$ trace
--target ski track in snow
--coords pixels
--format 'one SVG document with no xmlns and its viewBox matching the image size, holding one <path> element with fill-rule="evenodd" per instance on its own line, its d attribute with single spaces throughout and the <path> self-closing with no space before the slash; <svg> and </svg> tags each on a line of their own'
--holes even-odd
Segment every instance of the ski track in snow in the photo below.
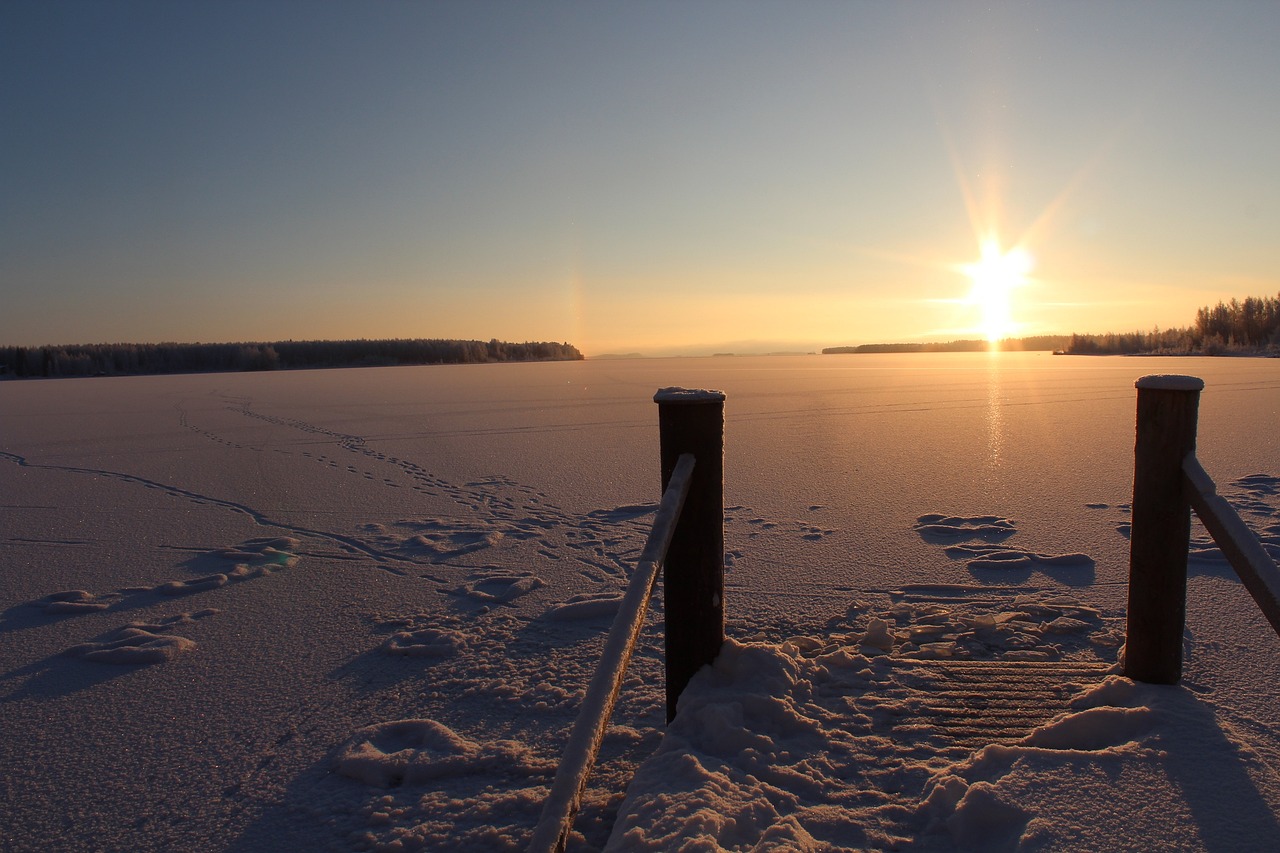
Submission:
<svg viewBox="0 0 1280 853">
<path fill-rule="evenodd" d="M 0 451 L 0 459 L 6 459 L 22 467 L 38 470 L 51 470 L 97 477 L 104 477 L 161 491 L 174 497 L 184 499 L 198 505 L 212 505 L 245 515 L 264 528 L 286 531 L 299 536 L 328 540 L 339 545 L 343 550 L 370 559 L 386 570 L 399 574 L 405 572 L 391 564 L 404 561 L 395 555 L 382 553 L 370 547 L 356 538 L 333 532 L 313 529 L 271 518 L 269 514 L 242 503 L 202 494 L 139 476 L 112 470 L 34 463 L 17 454 Z"/>
</svg>

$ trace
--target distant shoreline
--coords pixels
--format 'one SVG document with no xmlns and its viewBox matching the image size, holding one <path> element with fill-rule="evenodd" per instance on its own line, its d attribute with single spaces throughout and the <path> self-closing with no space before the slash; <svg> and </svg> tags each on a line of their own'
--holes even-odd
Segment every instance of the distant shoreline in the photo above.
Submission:
<svg viewBox="0 0 1280 853">
<path fill-rule="evenodd" d="M 1207 351 L 1198 350 L 1186 351 L 1074 351 L 1067 349 L 1032 348 L 1018 347 L 952 347 L 947 345 L 911 344 L 870 344 L 854 347 L 835 347 L 822 349 L 823 355 L 913 354 L 922 353 L 1019 352 L 1050 352 L 1056 356 L 1099 357 L 1103 356 L 1138 357 L 1280 358 L 1280 350 L 1268 349 L 1238 349 Z"/>
<path fill-rule="evenodd" d="M 1194 325 L 1184 328 L 1155 328 L 1149 332 L 1130 332 L 1094 334 L 1047 335 L 991 341 L 981 340 L 960 340 L 942 343 L 895 343 L 823 348 L 823 354 L 852 354 L 902 352 L 1052 351 L 1056 354 L 1077 355 L 1213 356 L 1280 357 L 1280 295 L 1273 297 L 1247 297 L 1200 308 L 1197 312 Z"/>
<path fill-rule="evenodd" d="M 1056 351 L 1065 349 L 1071 343 L 1071 335 L 1047 335 L 1003 340 L 995 342 L 980 339 L 965 339 L 943 342 L 865 344 L 854 346 L 829 347 L 821 350 L 823 355 L 856 354 L 908 353 L 966 352 L 1009 351 Z"/>
<path fill-rule="evenodd" d="M 243 372 L 312 369 L 583 360 L 583 355 L 569 343 L 488 341 L 444 339 L 395 339 L 391 340 L 283 341 L 264 343 L 223 343 L 99 344 L 26 347 L 0 347 L 0 379 L 27 379 Z"/>
</svg>

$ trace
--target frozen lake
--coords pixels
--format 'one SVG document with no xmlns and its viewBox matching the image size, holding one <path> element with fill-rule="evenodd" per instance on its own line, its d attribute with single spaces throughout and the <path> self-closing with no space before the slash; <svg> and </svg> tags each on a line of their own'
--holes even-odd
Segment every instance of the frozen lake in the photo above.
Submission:
<svg viewBox="0 0 1280 853">
<path fill-rule="evenodd" d="M 446 849 L 449 838 L 494 847 L 523 844 L 608 619 L 607 600 L 620 592 L 644 538 L 659 484 L 656 388 L 677 385 L 726 392 L 726 611 L 732 636 L 771 639 L 823 631 L 851 602 L 911 583 L 963 584 L 1072 595 L 1114 620 L 1125 605 L 1136 377 L 1155 372 L 1203 377 L 1198 455 L 1225 495 L 1246 475 L 1280 476 L 1280 359 L 1063 358 L 1030 353 L 869 355 L 633 360 L 0 382 L 0 721 L 6 807 L 1 838 L 6 849 L 375 849 L 413 825 L 412 846 Z M 1276 640 L 1236 581 L 1218 567 L 1192 573 L 1188 676 L 1261 730 L 1256 748 L 1280 751 Z M 438 720 L 482 747 L 433 789 L 390 795 L 332 771 L 334 754 L 364 726 L 412 718 Z M 661 737 L 654 624 L 579 827 L 589 844 L 601 843 L 629 773 Z M 1018 567 L 997 569 L 949 551 L 920 529 L 930 515 L 1007 522 L 1002 546 L 1029 555 Z M 169 643 L 151 665 L 103 663 L 67 649 L 96 642 L 110 659 L 119 629 L 133 622 L 195 644 Z M 1264 501 L 1250 523 L 1275 525 Z M 394 654 L 397 635 L 419 650 Z M 1261 693 L 1251 687 L 1262 672 L 1273 686 Z"/>
</svg>

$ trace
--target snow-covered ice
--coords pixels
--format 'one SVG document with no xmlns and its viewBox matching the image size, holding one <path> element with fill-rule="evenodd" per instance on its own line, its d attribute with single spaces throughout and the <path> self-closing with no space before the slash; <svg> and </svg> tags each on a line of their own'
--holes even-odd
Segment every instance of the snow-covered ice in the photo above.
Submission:
<svg viewBox="0 0 1280 853">
<path fill-rule="evenodd" d="M 527 844 L 608 628 L 653 519 L 660 479 L 655 388 L 721 388 L 725 394 L 726 648 L 716 666 L 699 673 L 669 731 L 664 727 L 659 589 L 571 838 L 570 849 L 769 849 L 1260 849 L 1280 835 L 1280 643 L 1201 527 L 1192 530 L 1185 683 L 1172 689 L 1130 683 L 1114 672 L 1123 641 L 1136 376 L 1164 371 L 1203 376 L 1198 457 L 1274 558 L 1280 554 L 1280 361 L 1255 359 L 1067 359 L 1037 353 L 647 360 L 0 382 L 0 682 L 0 846 L 7 850 L 520 850 Z"/>
</svg>

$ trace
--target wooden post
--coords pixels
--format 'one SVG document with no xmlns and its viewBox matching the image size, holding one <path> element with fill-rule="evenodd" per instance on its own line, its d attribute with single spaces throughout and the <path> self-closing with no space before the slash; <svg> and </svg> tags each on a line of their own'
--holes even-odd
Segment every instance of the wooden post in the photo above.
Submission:
<svg viewBox="0 0 1280 853">
<path fill-rule="evenodd" d="M 724 393 L 712 391 L 663 388 L 654 395 L 659 411 L 662 487 L 665 491 L 680 455 L 688 452 L 696 458 L 689 494 L 671 540 L 664 566 L 665 652 L 667 709 L 668 724 L 675 716 L 678 699 L 695 672 L 714 661 L 724 641 L 723 569 L 724 565 L 723 506 L 723 473 Z"/>
<path fill-rule="evenodd" d="M 1134 486 L 1132 508 L 1127 638 L 1124 675 L 1135 680 L 1159 684 L 1177 684 L 1181 678 L 1183 638 L 1186 606 L 1187 558 L 1190 535 L 1190 505 L 1183 489 L 1183 459 L 1195 450 L 1199 395 L 1204 382 L 1196 377 L 1173 375 L 1151 375 L 1137 379 L 1137 414 Z"/>
</svg>

